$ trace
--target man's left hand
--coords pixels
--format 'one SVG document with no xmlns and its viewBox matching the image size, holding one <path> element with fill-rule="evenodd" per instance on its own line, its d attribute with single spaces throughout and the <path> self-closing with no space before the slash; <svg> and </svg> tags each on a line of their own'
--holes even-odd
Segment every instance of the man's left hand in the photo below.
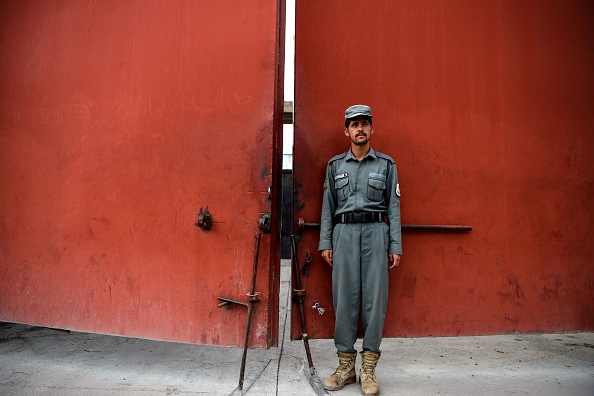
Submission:
<svg viewBox="0 0 594 396">
<path fill-rule="evenodd" d="M 396 267 L 400 264 L 401 256 L 397 254 L 389 254 L 389 259 L 390 265 L 389 269 L 392 269 Z"/>
</svg>

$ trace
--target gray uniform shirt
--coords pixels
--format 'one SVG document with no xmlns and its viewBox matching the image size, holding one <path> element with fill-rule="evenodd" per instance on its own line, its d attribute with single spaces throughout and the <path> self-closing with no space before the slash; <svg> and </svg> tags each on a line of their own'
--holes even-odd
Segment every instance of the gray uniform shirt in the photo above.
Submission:
<svg viewBox="0 0 594 396">
<path fill-rule="evenodd" d="M 377 152 L 370 148 L 368 154 L 359 162 L 350 151 L 331 158 L 327 167 L 322 209 L 320 239 L 318 250 L 332 250 L 333 217 L 338 214 L 357 211 L 383 212 L 387 214 L 390 231 L 390 240 L 388 253 L 402 255 L 400 208 L 400 195 L 396 165 L 392 158 L 384 154 Z"/>
</svg>

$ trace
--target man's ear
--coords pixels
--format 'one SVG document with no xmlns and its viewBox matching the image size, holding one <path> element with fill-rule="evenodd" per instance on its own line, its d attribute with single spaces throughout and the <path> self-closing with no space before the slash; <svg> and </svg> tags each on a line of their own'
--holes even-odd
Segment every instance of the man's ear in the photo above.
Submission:
<svg viewBox="0 0 594 396">
<path fill-rule="evenodd" d="M 344 131 L 345 136 L 349 137 L 347 136 L 349 136 L 348 128 L 346 127 L 345 126 Z"/>
</svg>

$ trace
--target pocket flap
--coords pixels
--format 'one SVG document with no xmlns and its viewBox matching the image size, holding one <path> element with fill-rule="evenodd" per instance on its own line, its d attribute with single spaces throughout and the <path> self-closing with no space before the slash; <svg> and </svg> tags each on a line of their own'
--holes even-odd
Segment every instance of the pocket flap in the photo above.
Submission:
<svg viewBox="0 0 594 396">
<path fill-rule="evenodd" d="M 368 184 L 369 182 L 369 185 L 377 189 L 382 189 L 382 190 L 386 188 L 386 184 L 385 181 L 372 178 L 370 178 Z"/>
<path fill-rule="evenodd" d="M 347 185 L 349 181 L 348 177 L 345 177 L 340 179 L 335 182 L 335 188 L 338 189 L 339 189 Z"/>
<path fill-rule="evenodd" d="M 386 181 L 386 175 L 379 173 L 370 173 L 369 176 L 370 179 L 374 179 Z"/>
</svg>

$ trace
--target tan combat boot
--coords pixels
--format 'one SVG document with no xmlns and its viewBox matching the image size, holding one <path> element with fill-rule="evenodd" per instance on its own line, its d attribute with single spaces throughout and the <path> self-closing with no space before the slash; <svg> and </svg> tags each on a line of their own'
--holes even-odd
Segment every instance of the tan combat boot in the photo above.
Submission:
<svg viewBox="0 0 594 396">
<path fill-rule="evenodd" d="M 357 354 L 356 352 L 348 353 L 338 351 L 337 353 L 339 361 L 339 365 L 334 374 L 327 378 L 324 383 L 324 388 L 327 390 L 340 390 L 347 384 L 351 384 L 356 383 L 356 378 L 355 363 Z"/>
<path fill-rule="evenodd" d="M 362 391 L 365 396 L 375 396 L 379 395 L 379 384 L 377 381 L 375 374 L 375 368 L 379 359 L 381 353 L 369 351 L 362 351 L 361 354 L 362 358 L 362 362 L 360 372 L 360 379 L 361 387 Z"/>
</svg>

